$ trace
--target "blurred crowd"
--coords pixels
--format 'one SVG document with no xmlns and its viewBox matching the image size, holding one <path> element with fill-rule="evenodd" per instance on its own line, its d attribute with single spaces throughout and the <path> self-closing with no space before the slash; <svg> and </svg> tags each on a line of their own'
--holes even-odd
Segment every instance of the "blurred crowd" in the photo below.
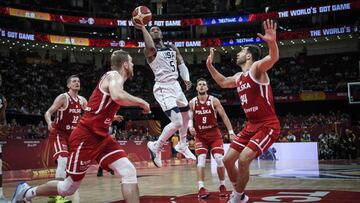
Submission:
<svg viewBox="0 0 360 203">
<path fill-rule="evenodd" d="M 50 60 L 45 56 L 46 63 L 40 63 L 34 60 L 28 60 L 41 57 L 37 56 L 29 56 L 29 53 L 19 51 L 10 53 L 8 57 L 4 56 L 0 58 L 0 76 L 2 79 L 2 85 L 0 91 L 8 100 L 8 112 L 39 115 L 44 113 L 51 104 L 56 96 L 61 93 L 67 91 L 65 78 L 70 75 L 75 74 L 79 75 L 83 85 L 80 94 L 86 98 L 90 96 L 92 90 L 95 86 L 100 76 L 109 69 L 109 63 L 104 59 L 101 67 L 95 65 L 94 61 L 90 60 L 85 63 L 67 63 L 67 58 L 62 61 Z M 360 57 L 359 53 L 343 53 L 345 54 L 314 56 L 300 56 L 280 59 L 273 69 L 269 70 L 274 96 L 297 95 L 303 92 L 314 91 L 321 91 L 326 93 L 333 92 L 347 92 L 347 82 L 359 80 L 359 71 L 358 64 Z M 138 65 L 134 68 L 135 72 L 134 80 L 126 82 L 125 87 L 130 93 L 143 98 L 153 104 L 156 102 L 152 93 L 153 79 L 153 75 L 149 67 Z M 217 97 L 222 101 L 238 101 L 238 97 L 235 89 L 224 90 L 214 83 L 206 68 L 204 63 L 200 64 L 189 64 L 188 66 L 192 80 L 195 84 L 196 79 L 202 77 L 210 80 L 209 85 L 210 93 Z M 231 61 L 224 59 L 222 64 L 215 64 L 219 71 L 226 76 L 231 75 L 239 71 Z M 189 98 L 196 95 L 196 91 L 194 88 L 186 94 Z"/>
</svg>

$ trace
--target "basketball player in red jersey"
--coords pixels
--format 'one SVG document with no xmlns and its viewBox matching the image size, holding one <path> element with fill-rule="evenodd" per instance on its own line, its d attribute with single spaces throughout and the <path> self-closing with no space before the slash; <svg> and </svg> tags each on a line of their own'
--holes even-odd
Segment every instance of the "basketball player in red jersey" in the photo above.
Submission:
<svg viewBox="0 0 360 203">
<path fill-rule="evenodd" d="M 67 165 L 67 176 L 64 181 L 53 180 L 36 187 L 31 187 L 25 183 L 20 183 L 17 188 L 13 196 L 12 202 L 29 202 L 36 196 L 43 196 L 56 195 L 67 196 L 73 194 L 79 187 L 84 176 L 92 161 L 96 160 L 102 168 L 112 170 L 122 178 L 122 193 L 126 202 L 139 203 L 139 193 L 137 181 L 136 170 L 132 163 L 128 159 L 124 151 L 117 142 L 112 139 L 108 134 L 108 130 L 115 115 L 121 106 L 138 106 L 144 109 L 145 114 L 150 111 L 149 104 L 141 98 L 135 97 L 123 90 L 124 81 L 133 76 L 133 67 L 132 58 L 128 52 L 119 50 L 112 53 L 111 60 L 111 71 L 104 74 L 92 94 L 85 112 L 76 128 L 72 131 L 69 141 L 70 146 L 69 155 L 69 159 Z"/>
<path fill-rule="evenodd" d="M 217 171 L 220 182 L 219 190 L 219 194 L 222 198 L 227 196 L 225 184 L 225 170 L 223 162 L 223 157 L 224 153 L 222 136 L 217 124 L 217 113 L 220 115 L 230 135 L 234 136 L 234 132 L 230 121 L 219 100 L 215 97 L 207 94 L 208 88 L 207 81 L 202 78 L 197 80 L 196 89 L 199 95 L 190 101 L 190 112 L 189 131 L 195 138 L 195 145 L 196 147 L 195 152 L 198 158 L 197 171 L 199 189 L 198 194 L 198 198 L 205 199 L 211 194 L 204 188 L 204 171 L 207 153 L 209 149 L 217 164 Z"/>
<path fill-rule="evenodd" d="M 69 137 L 72 131 L 75 127 L 79 121 L 80 116 L 82 110 L 85 110 L 87 103 L 86 99 L 78 94 L 78 92 L 80 89 L 80 78 L 76 75 L 71 75 L 67 80 L 67 86 L 69 90 L 68 92 L 59 95 L 55 100 L 49 109 L 45 112 L 45 119 L 48 125 L 49 133 L 49 142 L 50 146 L 54 148 L 55 153 L 53 154 L 53 158 L 57 164 L 57 167 L 55 175 L 55 179 L 60 180 L 64 180 L 66 176 L 66 166 L 68 159 L 68 155 Z M 59 201 L 66 202 L 64 198 L 60 196 L 56 197 L 49 197 L 49 202 L 54 202 Z M 75 202 L 79 202 L 79 196 L 77 191 L 73 198 Z M 51 120 L 51 116 L 56 112 L 56 115 L 54 121 Z"/>
<path fill-rule="evenodd" d="M 237 55 L 237 65 L 241 67 L 242 71 L 230 77 L 225 77 L 216 70 L 212 64 L 214 55 L 214 50 L 212 47 L 207 62 L 207 67 L 213 78 L 222 88 L 236 88 L 239 95 L 242 107 L 246 115 L 247 120 L 245 128 L 238 134 L 231 144 L 229 149 L 224 158 L 224 163 L 230 179 L 233 182 L 234 190 L 229 201 L 231 203 L 243 203 L 247 202 L 249 198 L 245 195 L 244 191 L 249 179 L 249 166 L 251 161 L 267 150 L 279 137 L 280 129 L 280 124 L 275 112 L 272 91 L 267 73 L 279 59 L 279 51 L 276 42 L 276 29 L 277 25 L 271 20 L 266 20 L 263 24 L 265 31 L 265 35 L 259 34 L 257 35 L 266 42 L 269 48 L 269 54 L 260 60 L 260 51 L 259 47 L 249 45 L 242 49 Z M 238 159 L 238 168 L 234 165 Z"/>
</svg>

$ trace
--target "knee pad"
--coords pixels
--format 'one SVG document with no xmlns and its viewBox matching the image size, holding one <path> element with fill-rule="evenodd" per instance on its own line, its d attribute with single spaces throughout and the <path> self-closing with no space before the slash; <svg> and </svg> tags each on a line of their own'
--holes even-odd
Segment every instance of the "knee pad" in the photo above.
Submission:
<svg viewBox="0 0 360 203">
<path fill-rule="evenodd" d="M 61 178 L 65 179 L 66 175 L 66 167 L 68 158 L 66 157 L 59 156 L 57 160 L 57 167 L 56 171 L 55 178 Z"/>
<path fill-rule="evenodd" d="M 213 156 L 217 164 L 217 167 L 224 167 L 223 159 L 223 155 L 218 153 L 215 153 Z"/>
<path fill-rule="evenodd" d="M 74 182 L 70 176 L 69 176 L 63 181 L 59 181 L 57 185 L 58 194 L 61 196 L 69 196 L 75 193 L 78 188 L 79 188 L 81 181 Z"/>
<path fill-rule="evenodd" d="M 136 170 L 133 164 L 125 157 L 118 160 L 117 160 L 109 165 L 109 168 L 116 172 L 115 173 L 120 175 L 122 179 L 122 184 L 136 184 L 137 182 L 137 177 Z"/>
<path fill-rule="evenodd" d="M 198 156 L 198 162 L 197 167 L 205 167 L 206 161 L 206 154 L 201 154 L 199 155 Z"/>
</svg>

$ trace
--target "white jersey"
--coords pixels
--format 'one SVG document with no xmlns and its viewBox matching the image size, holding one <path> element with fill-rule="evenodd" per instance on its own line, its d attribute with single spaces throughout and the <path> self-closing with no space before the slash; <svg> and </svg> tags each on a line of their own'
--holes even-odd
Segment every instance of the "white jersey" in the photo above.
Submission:
<svg viewBox="0 0 360 203">
<path fill-rule="evenodd" d="M 167 46 L 163 48 L 157 48 L 157 53 L 155 59 L 150 63 L 149 64 L 154 74 L 155 78 L 155 82 L 162 82 L 160 83 L 174 81 L 178 79 L 178 72 L 177 67 L 176 52 L 169 46 Z"/>
</svg>

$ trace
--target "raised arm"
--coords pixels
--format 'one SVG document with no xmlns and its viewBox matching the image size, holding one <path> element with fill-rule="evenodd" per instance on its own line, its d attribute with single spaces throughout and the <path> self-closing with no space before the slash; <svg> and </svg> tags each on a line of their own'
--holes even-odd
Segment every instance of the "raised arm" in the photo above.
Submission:
<svg viewBox="0 0 360 203">
<path fill-rule="evenodd" d="M 206 64 L 209 71 L 212 77 L 220 87 L 225 88 L 233 88 L 237 87 L 236 82 L 237 75 L 238 73 L 233 76 L 227 77 L 223 76 L 220 72 L 219 73 L 213 65 L 214 53 L 215 49 L 214 48 L 210 48 L 210 53 L 207 59 Z"/>
<path fill-rule="evenodd" d="M 253 65 L 253 70 L 256 76 L 266 72 L 268 70 L 272 68 L 274 64 L 278 61 L 279 57 L 279 51 L 276 40 L 276 34 L 277 24 L 271 20 L 267 19 L 269 20 L 267 20 L 263 22 L 263 26 L 265 31 L 265 35 L 263 35 L 259 33 L 257 35 L 267 43 L 269 50 L 269 54 L 260 60 L 255 62 Z"/>
<path fill-rule="evenodd" d="M 50 107 L 46 112 L 44 116 L 45 118 L 46 123 L 47 121 L 48 129 L 51 130 L 52 128 L 52 122 L 51 117 L 53 113 L 57 111 L 62 107 L 66 105 L 66 96 L 64 94 L 60 94 L 62 95 L 57 96 L 53 103 Z"/>
<path fill-rule="evenodd" d="M 139 24 L 134 21 L 132 21 L 134 25 L 135 28 L 141 30 L 143 34 L 145 44 L 144 53 L 146 59 L 148 63 L 150 63 L 155 59 L 157 51 L 156 50 L 154 42 L 150 34 L 146 28 L 145 25 Z"/>
<path fill-rule="evenodd" d="M 122 106 L 137 106 L 143 108 L 145 113 L 151 112 L 150 111 L 150 107 L 148 103 L 144 100 L 140 98 L 133 96 L 126 92 L 123 88 L 123 84 L 124 82 L 122 77 L 117 73 L 113 73 L 111 74 L 110 74 L 108 79 L 109 81 L 109 90 L 111 98 L 111 99 L 117 103 Z"/>
<path fill-rule="evenodd" d="M 171 45 L 172 47 L 176 52 L 177 67 L 178 67 L 180 74 L 180 75 L 184 82 L 186 86 L 186 90 L 189 90 L 191 88 L 192 84 L 190 80 L 190 76 L 189 71 L 179 50 L 175 45 Z"/>
<path fill-rule="evenodd" d="M 213 100 L 213 104 L 215 109 L 221 117 L 227 129 L 230 136 L 231 136 L 235 135 L 233 130 L 232 125 L 223 107 L 220 102 L 217 98 L 214 98 Z"/>
</svg>

